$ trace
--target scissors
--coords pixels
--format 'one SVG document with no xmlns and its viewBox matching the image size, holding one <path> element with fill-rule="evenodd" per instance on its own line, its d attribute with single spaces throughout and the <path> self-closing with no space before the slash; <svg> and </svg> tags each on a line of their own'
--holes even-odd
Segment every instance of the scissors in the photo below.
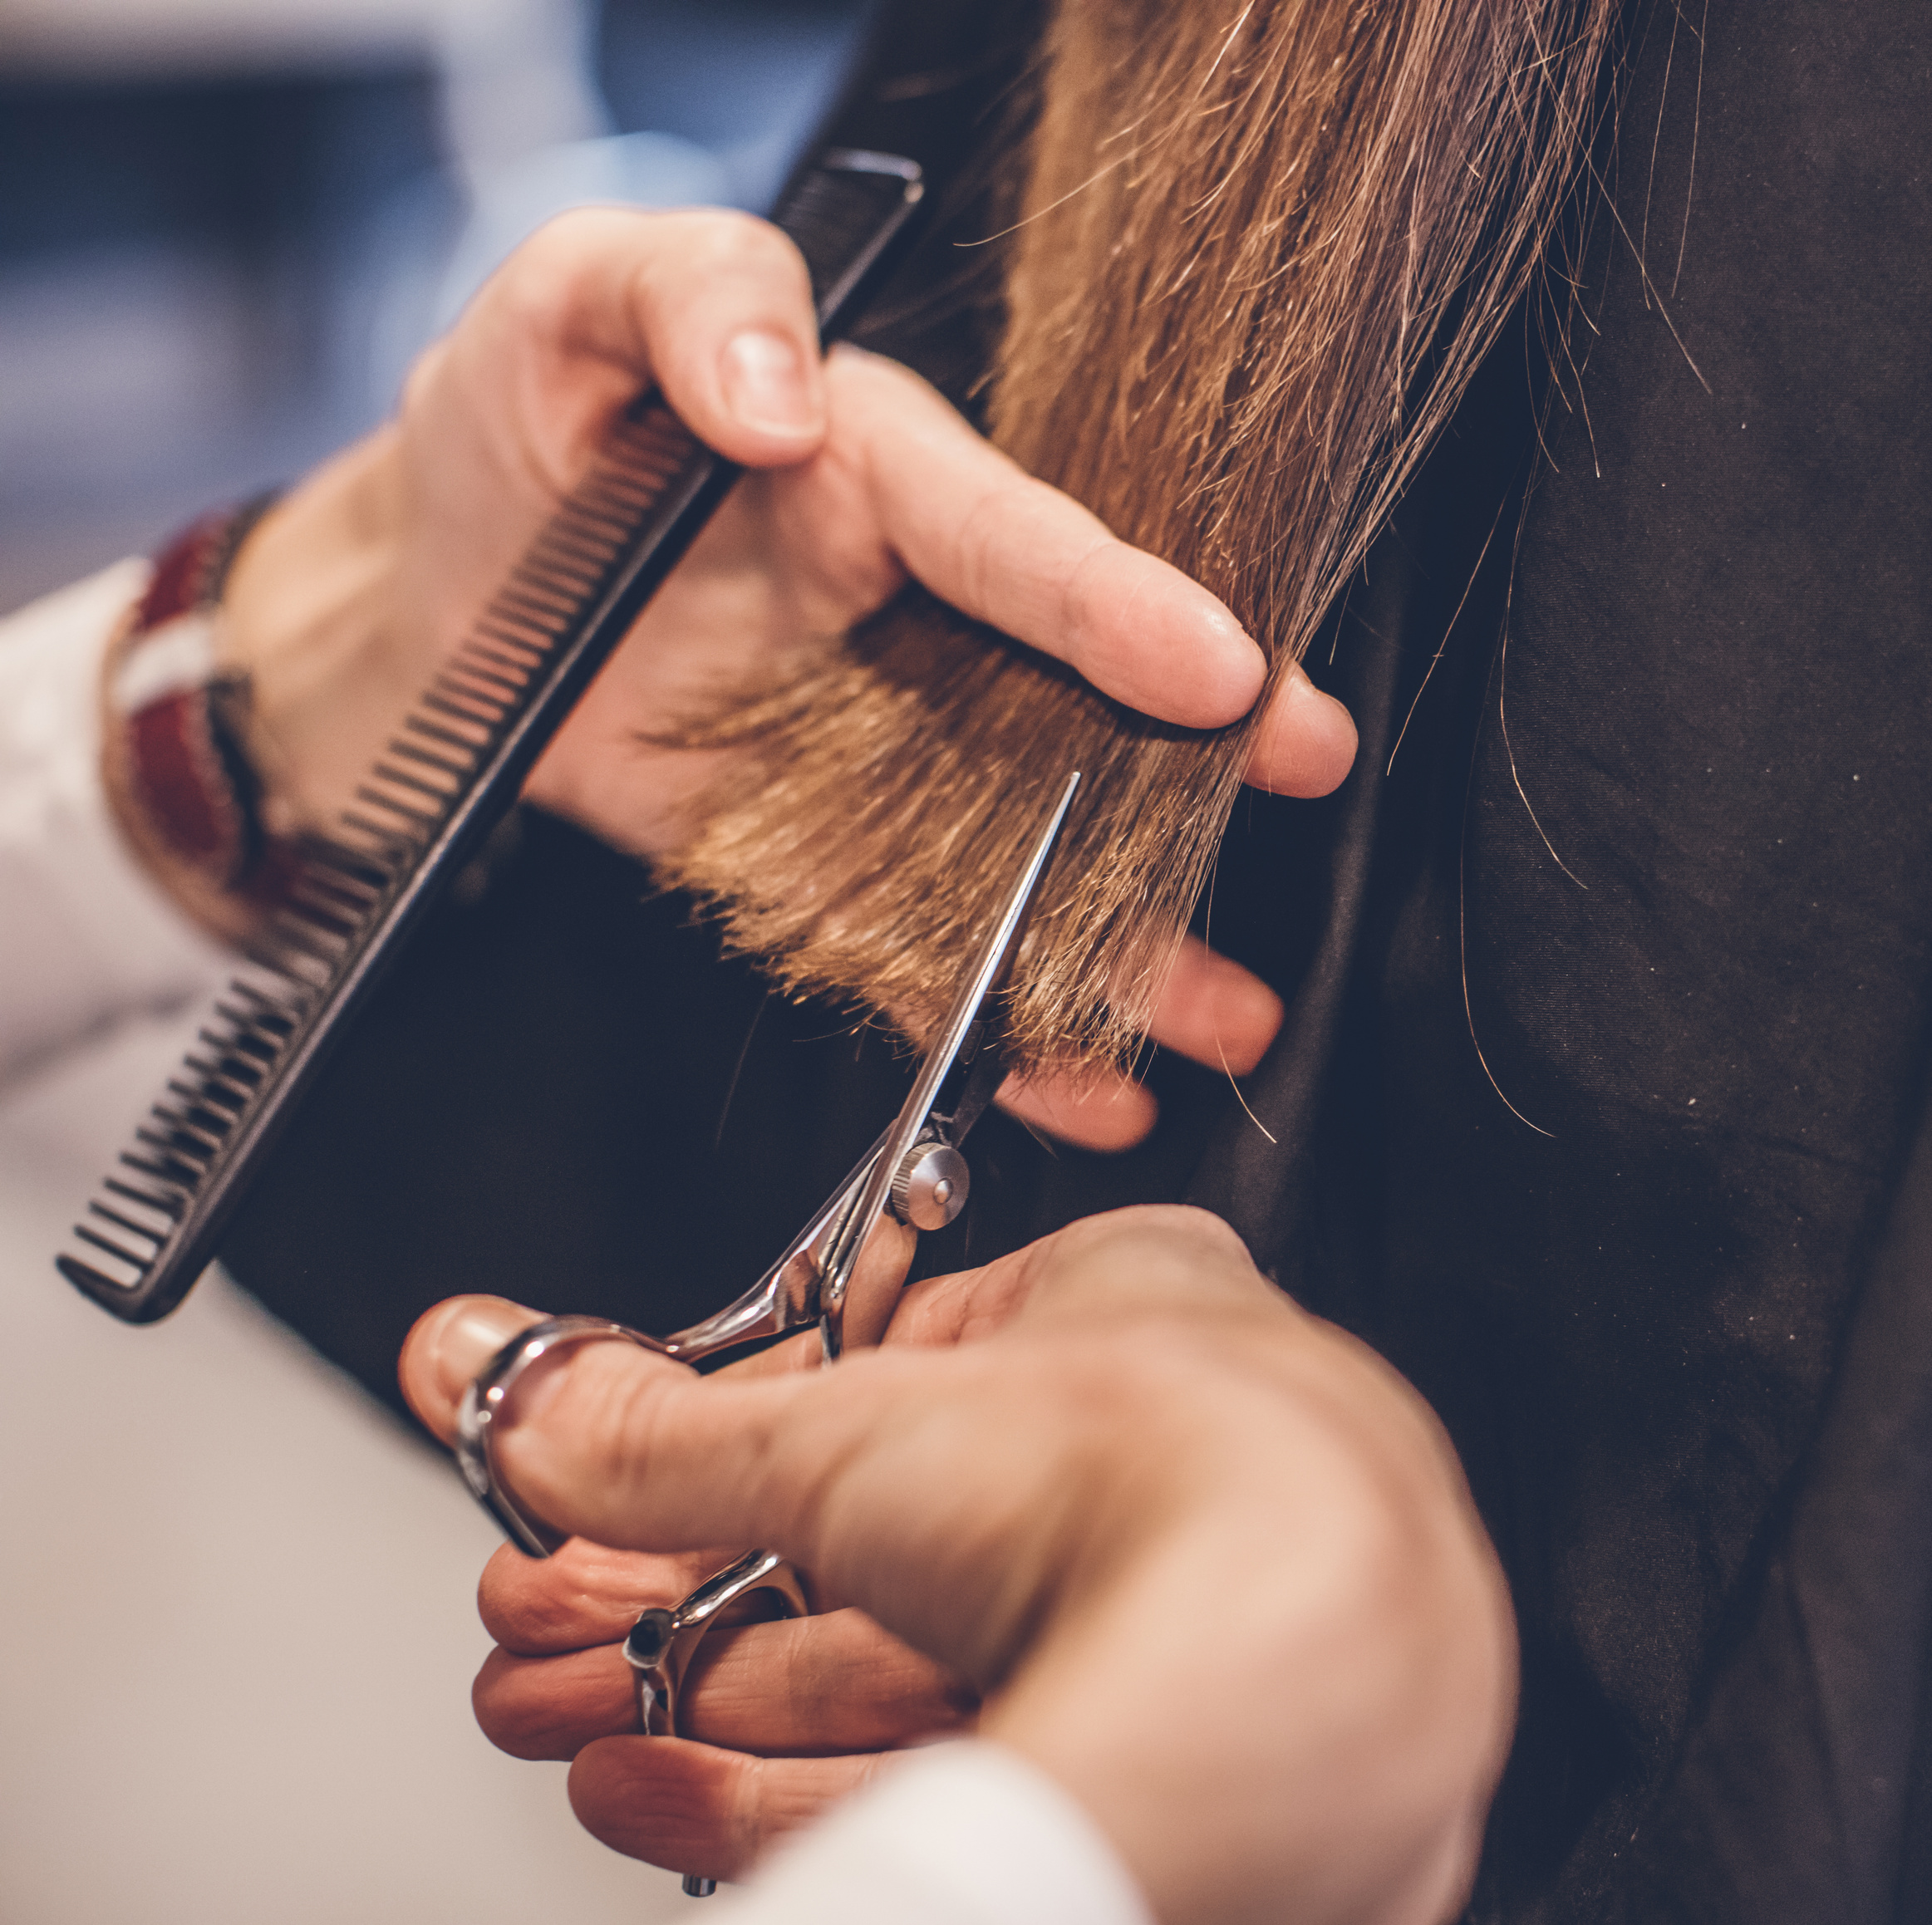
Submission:
<svg viewBox="0 0 1932 1925">
<path fill-rule="evenodd" d="M 687 1363 L 817 1323 L 827 1363 L 849 1348 L 878 1343 L 889 1320 L 911 1259 L 911 1244 L 863 1264 L 873 1235 L 888 1221 L 918 1230 L 945 1228 L 964 1210 L 971 1176 L 961 1146 L 1005 1080 L 1009 1066 L 999 999 L 1012 970 L 1037 887 L 1050 863 L 1081 775 L 1068 776 L 957 985 L 952 1003 L 897 1116 L 750 1289 L 723 1311 L 662 1339 L 604 1319 L 570 1315 L 543 1320 L 503 1347 L 467 1389 L 460 1406 L 455 1452 L 466 1485 L 519 1548 L 533 1557 L 548 1557 L 564 1537 L 522 1510 L 496 1476 L 491 1451 L 492 1429 L 524 1374 L 540 1362 L 591 1342 L 622 1340 Z M 651 1735 L 676 1735 L 677 1692 L 699 1640 L 727 1608 L 760 1592 L 784 1615 L 804 1614 L 804 1599 L 795 1571 L 774 1553 L 754 1550 L 699 1587 L 671 1611 L 655 1608 L 642 1614 L 623 1647 L 635 1675 L 641 1730 Z M 686 1891 L 705 1896 L 715 1882 L 691 1877 Z"/>
</svg>

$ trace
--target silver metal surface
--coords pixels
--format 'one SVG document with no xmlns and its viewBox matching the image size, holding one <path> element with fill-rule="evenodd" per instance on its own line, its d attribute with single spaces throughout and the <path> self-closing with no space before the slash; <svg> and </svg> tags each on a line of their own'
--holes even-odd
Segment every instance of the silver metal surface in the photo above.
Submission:
<svg viewBox="0 0 1932 1925">
<path fill-rule="evenodd" d="M 546 1358 L 590 1341 L 621 1340 L 686 1363 L 818 1323 L 827 1362 L 842 1354 L 850 1321 L 857 1343 L 878 1342 L 910 1264 L 911 1249 L 885 1250 L 867 1274 L 865 1301 L 856 1319 L 849 1316 L 848 1292 L 871 1242 L 896 1223 L 934 1230 L 951 1222 L 964 1206 L 971 1178 L 959 1146 L 996 1092 L 1005 1073 L 995 999 L 1012 966 L 1035 891 L 1052 855 L 1081 775 L 1072 772 L 1029 847 L 1026 857 L 960 981 L 953 1004 L 897 1117 L 750 1290 L 715 1314 L 661 1340 L 607 1320 L 573 1316 L 544 1319 L 506 1345 L 464 1393 L 454 1449 L 466 1484 L 514 1543 L 532 1557 L 547 1557 L 563 1540 L 560 1533 L 520 1510 L 494 1474 L 490 1433 L 521 1377 Z M 949 1114 L 936 1111 L 956 1070 L 963 1073 Z"/>
<path fill-rule="evenodd" d="M 900 1112 L 888 1132 L 853 1206 L 834 1226 L 821 1260 L 820 1293 L 821 1329 L 828 1362 L 837 1358 L 844 1348 L 847 1291 L 868 1235 L 886 1204 L 892 1179 L 907 1152 L 927 1127 L 942 1086 L 970 1042 L 977 1048 L 987 1039 L 992 1013 L 986 1008 L 1012 962 L 1034 892 L 1054 849 L 1081 777 L 1074 771 L 1035 837 L 1025 860 L 959 985 L 955 1001 L 932 1045 Z"/>
<path fill-rule="evenodd" d="M 898 1220 L 922 1230 L 937 1230 L 951 1224 L 963 1210 L 970 1191 L 971 1171 L 964 1156 L 949 1143 L 935 1141 L 915 1144 L 902 1160 L 890 1186 L 890 1202 Z"/>
<path fill-rule="evenodd" d="M 811 1216 L 774 1264 L 745 1294 L 715 1314 L 666 1338 L 659 1346 L 665 1354 L 691 1363 L 754 1340 L 779 1335 L 816 1323 L 820 1317 L 821 1251 L 834 1230 L 855 1206 L 874 1165 L 887 1147 L 888 1132 L 878 1137 L 843 1181 Z"/>
<path fill-rule="evenodd" d="M 770 1594 L 784 1618 L 804 1615 L 808 1607 L 794 1568 L 776 1553 L 756 1549 L 745 1554 L 694 1589 L 675 1608 L 651 1608 L 641 1614 L 624 1642 L 623 1655 L 633 1671 L 640 1730 L 648 1736 L 677 1736 L 677 1707 L 684 1679 L 700 1642 L 728 1608 L 755 1594 Z"/>
<path fill-rule="evenodd" d="M 751 1551 L 701 1584 L 671 1610 L 656 1607 L 642 1613 L 625 1640 L 622 1652 L 632 1669 L 640 1731 L 652 1736 L 676 1736 L 678 1706 L 684 1681 L 701 1639 L 731 1606 L 760 1594 L 774 1601 L 781 1618 L 806 1615 L 807 1603 L 794 1568 L 774 1552 Z M 682 1881 L 687 1896 L 705 1897 L 715 1892 L 716 1879 L 688 1873 Z"/>
<path fill-rule="evenodd" d="M 565 1540 L 564 1535 L 519 1509 L 496 1475 L 492 1452 L 492 1433 L 519 1382 L 545 1358 L 552 1360 L 587 1342 L 621 1340 L 661 1354 L 664 1347 L 646 1334 L 601 1319 L 568 1316 L 545 1319 L 533 1325 L 504 1346 L 466 1389 L 459 1407 L 454 1453 L 466 1485 L 517 1546 L 532 1557 L 548 1558 Z"/>
</svg>

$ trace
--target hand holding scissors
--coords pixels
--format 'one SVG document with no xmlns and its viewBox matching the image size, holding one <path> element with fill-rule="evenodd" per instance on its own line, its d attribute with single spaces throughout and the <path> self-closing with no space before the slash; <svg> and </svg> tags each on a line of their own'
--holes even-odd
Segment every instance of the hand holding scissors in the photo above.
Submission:
<svg viewBox="0 0 1932 1925">
<path fill-rule="evenodd" d="M 459 1407 L 454 1449 L 467 1485 L 517 1546 L 531 1556 L 548 1557 L 564 1539 L 520 1506 L 498 1477 L 491 1451 L 492 1428 L 529 1372 L 584 1343 L 622 1340 L 688 1363 L 817 1323 L 828 1363 L 850 1346 L 875 1345 L 889 1322 L 921 1229 L 942 1229 L 964 1209 L 971 1176 L 961 1147 L 1008 1074 L 997 1001 L 1019 950 L 1030 906 L 1081 778 L 1071 773 L 960 979 L 952 1004 L 897 1117 L 750 1290 L 714 1316 L 663 1339 L 599 1319 L 549 1318 L 518 1333 L 469 1384 Z M 640 1730 L 650 1735 L 676 1736 L 679 1691 L 700 1642 L 725 1614 L 759 1593 L 783 1615 L 804 1615 L 807 1605 L 796 1572 L 774 1553 L 755 1549 L 712 1577 L 671 1609 L 651 1608 L 637 1618 L 623 1648 L 635 1675 Z M 700 1896 L 714 1888 L 711 1879 L 689 1877 L 686 1889 Z"/>
</svg>

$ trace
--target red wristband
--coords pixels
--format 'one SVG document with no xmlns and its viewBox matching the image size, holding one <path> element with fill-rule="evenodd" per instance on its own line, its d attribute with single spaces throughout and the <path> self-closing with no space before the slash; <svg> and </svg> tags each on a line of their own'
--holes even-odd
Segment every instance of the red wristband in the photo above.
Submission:
<svg viewBox="0 0 1932 1925">
<path fill-rule="evenodd" d="M 204 516 L 173 540 L 157 557 L 151 582 L 118 646 L 109 682 L 111 713 L 122 731 L 127 778 L 145 823 L 172 856 L 220 892 L 265 906 L 281 898 L 293 867 L 293 846 L 268 835 L 259 814 L 263 785 L 244 747 L 249 691 L 247 676 L 220 671 L 217 642 L 222 592 L 234 556 L 274 497 L 263 496 L 241 507 Z"/>
</svg>

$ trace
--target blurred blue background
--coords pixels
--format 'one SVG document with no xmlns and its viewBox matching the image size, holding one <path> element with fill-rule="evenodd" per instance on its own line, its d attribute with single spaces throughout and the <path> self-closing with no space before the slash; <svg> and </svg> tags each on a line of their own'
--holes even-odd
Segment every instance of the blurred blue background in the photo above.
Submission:
<svg viewBox="0 0 1932 1925">
<path fill-rule="evenodd" d="M 0 611 L 157 540 L 204 507 L 290 478 L 386 414 L 410 360 L 517 241 L 553 213 L 590 201 L 767 206 L 855 59 L 873 7 L 865 0 L 0 0 Z"/>
</svg>

